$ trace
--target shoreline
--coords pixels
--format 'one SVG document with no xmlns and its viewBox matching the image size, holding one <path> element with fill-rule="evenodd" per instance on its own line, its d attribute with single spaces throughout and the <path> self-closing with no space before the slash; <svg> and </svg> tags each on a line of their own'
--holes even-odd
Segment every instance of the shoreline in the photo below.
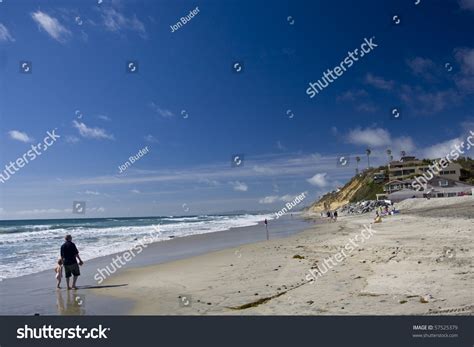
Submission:
<svg viewBox="0 0 474 347">
<path fill-rule="evenodd" d="M 78 281 L 79 291 L 66 291 L 65 286 L 65 279 L 61 282 L 62 290 L 56 292 L 54 274 L 52 269 L 19 277 L 6 279 L 0 282 L 0 315 L 32 315 L 36 313 L 43 315 L 56 315 L 60 314 L 73 315 L 120 315 L 127 314 L 132 304 L 131 300 L 106 297 L 99 294 L 108 287 L 106 283 L 98 284 L 94 277 L 98 269 L 106 266 L 111 263 L 113 258 L 124 252 L 118 252 L 109 255 L 92 259 L 83 259 L 85 264 L 81 269 L 81 275 Z M 115 273 L 112 278 L 127 269 L 138 268 L 148 265 L 164 263 L 184 258 L 189 258 L 201 254 L 254 242 L 265 239 L 265 230 L 260 223 L 253 226 L 232 228 L 222 231 L 178 237 L 148 244 L 146 249 L 140 254 Z M 269 230 L 272 238 L 281 238 L 303 230 L 307 227 L 308 222 L 299 217 L 291 218 L 289 216 L 271 224 Z M 83 305 L 79 305 L 75 301 L 78 296 Z M 80 239 L 75 241 L 81 252 Z"/>
<path fill-rule="evenodd" d="M 127 270 L 106 280 L 105 284 L 129 283 L 126 287 L 101 289 L 100 295 L 109 298 L 130 300 L 133 304 L 128 314 L 139 315 L 420 315 L 473 314 L 474 297 L 471 288 L 474 281 L 471 269 L 473 248 L 473 199 L 464 199 L 458 204 L 451 204 L 452 200 L 445 200 L 447 206 L 433 206 L 428 216 L 423 216 L 424 209 L 404 208 L 401 214 L 384 218 L 383 223 L 371 225 L 377 232 L 369 239 L 360 245 L 341 262 L 325 273 L 313 284 L 305 279 L 309 270 L 314 269 L 325 259 L 337 253 L 350 237 L 372 222 L 372 214 L 345 216 L 335 223 L 325 223 L 286 238 L 258 242 L 178 260 Z M 456 218 L 450 217 L 452 213 L 458 213 Z"/>
</svg>

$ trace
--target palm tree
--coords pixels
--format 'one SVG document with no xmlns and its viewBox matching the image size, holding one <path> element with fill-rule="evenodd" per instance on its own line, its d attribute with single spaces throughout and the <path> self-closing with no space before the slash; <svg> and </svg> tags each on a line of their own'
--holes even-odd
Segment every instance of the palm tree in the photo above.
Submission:
<svg viewBox="0 0 474 347">
<path fill-rule="evenodd" d="M 387 149 L 386 152 L 389 158 L 390 161 L 392 151 L 390 150 L 392 149 Z"/>
<path fill-rule="evenodd" d="M 371 151 L 370 149 L 366 149 L 367 158 L 368 162 L 368 168 L 370 168 L 370 157 Z"/>
<path fill-rule="evenodd" d="M 406 156 L 406 152 L 405 151 L 401 151 L 401 157 L 405 157 Z"/>
<path fill-rule="evenodd" d="M 360 173 L 359 172 L 359 167 L 358 169 L 359 163 L 361 159 L 359 156 L 356 156 L 356 174 Z"/>
</svg>

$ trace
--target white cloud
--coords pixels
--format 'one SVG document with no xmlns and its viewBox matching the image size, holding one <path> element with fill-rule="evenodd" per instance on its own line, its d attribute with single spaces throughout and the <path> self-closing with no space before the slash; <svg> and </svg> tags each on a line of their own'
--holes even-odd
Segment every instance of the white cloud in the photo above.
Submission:
<svg viewBox="0 0 474 347">
<path fill-rule="evenodd" d="M 474 121 L 470 120 L 461 123 L 462 132 L 458 137 L 449 139 L 432 145 L 420 151 L 420 156 L 424 158 L 435 159 L 445 157 L 451 153 L 451 151 L 455 150 L 457 144 L 465 153 L 460 155 L 471 155 L 472 151 L 472 148 L 470 148 L 471 152 L 467 150 L 466 142 L 466 138 L 471 135 L 470 131 L 474 131 Z M 464 147 L 460 147 L 462 142 L 464 142 Z"/>
<path fill-rule="evenodd" d="M 349 90 L 338 96 L 337 99 L 339 101 L 355 101 L 359 99 L 360 98 L 364 98 L 369 96 L 369 94 L 364 89 L 361 89 L 357 90 Z"/>
<path fill-rule="evenodd" d="M 266 174 L 270 175 L 275 173 L 275 170 L 270 168 L 257 165 L 256 164 L 253 168 L 254 171 L 261 174 Z"/>
<path fill-rule="evenodd" d="M 73 144 L 78 142 L 81 140 L 78 137 L 70 135 L 68 135 L 65 137 L 65 141 L 68 143 L 69 143 Z"/>
<path fill-rule="evenodd" d="M 280 142 L 282 141 L 277 141 L 277 148 L 282 151 L 285 151 L 286 149 L 286 147 Z"/>
<path fill-rule="evenodd" d="M 352 130 L 347 134 L 347 141 L 353 144 L 370 148 L 372 151 L 372 156 L 380 155 L 381 157 L 385 157 L 385 153 L 386 149 L 390 148 L 395 158 L 402 150 L 408 153 L 413 153 L 416 147 L 412 138 L 407 136 L 393 137 L 386 129 L 378 128 L 361 128 L 359 127 Z"/>
<path fill-rule="evenodd" d="M 66 213 L 70 213 L 71 211 L 71 209 L 57 209 L 51 208 L 49 209 L 40 209 L 26 210 L 22 210 L 15 212 L 16 214 L 21 215 L 28 215 L 47 214 L 51 214 Z"/>
<path fill-rule="evenodd" d="M 279 198 L 280 201 L 288 202 L 292 201 L 298 196 L 302 194 L 302 193 L 298 194 L 290 194 L 284 195 L 280 197 Z M 308 193 L 309 192 L 305 191 L 304 194 L 307 195 Z"/>
<path fill-rule="evenodd" d="M 345 92 L 337 97 L 337 101 L 349 102 L 355 105 L 355 110 L 362 112 L 376 112 L 377 108 L 369 99 L 369 94 L 363 89 L 356 90 L 349 90 Z M 337 133 L 337 128 L 332 129 L 332 133 Z"/>
<path fill-rule="evenodd" d="M 451 89 L 440 91 L 429 92 L 420 87 L 413 88 L 413 87 L 406 85 L 402 85 L 400 92 L 400 99 L 403 101 L 414 110 L 421 113 L 430 114 L 439 112 L 443 110 L 448 106 L 457 103 L 460 97 L 458 93 Z"/>
<path fill-rule="evenodd" d="M 407 64 L 415 75 L 424 76 L 430 76 L 430 70 L 432 70 L 435 66 L 434 62 L 428 58 L 416 57 L 415 58 L 407 60 Z"/>
<path fill-rule="evenodd" d="M 377 147 L 384 146 L 390 144 L 391 140 L 390 134 L 387 130 L 379 128 L 367 128 L 365 129 L 358 128 L 351 130 L 347 136 L 348 138 L 348 142 L 354 144 L 359 145 L 363 145 L 373 147 Z"/>
<path fill-rule="evenodd" d="M 139 194 L 142 192 L 136 189 L 132 189 L 134 190 L 129 191 L 135 194 Z"/>
<path fill-rule="evenodd" d="M 462 9 L 470 10 L 474 11 L 474 0 L 459 0 L 459 4 Z"/>
<path fill-rule="evenodd" d="M 474 74 L 474 49 L 472 48 L 465 48 L 461 49 L 457 49 L 455 55 L 457 59 L 461 64 L 461 68 L 463 72 L 463 73 L 471 75 Z"/>
<path fill-rule="evenodd" d="M 159 107 L 156 103 L 152 101 L 149 105 L 152 110 L 157 113 L 164 118 L 169 118 L 174 117 L 174 113 L 172 111 Z"/>
<path fill-rule="evenodd" d="M 98 212 L 100 213 L 105 212 L 105 208 L 103 207 L 90 207 L 92 208 L 88 208 L 87 210 L 89 213 L 94 212 Z"/>
<path fill-rule="evenodd" d="M 374 104 L 366 102 L 365 102 L 356 106 L 356 110 L 364 112 L 369 112 L 371 113 L 377 111 L 377 106 L 374 105 Z"/>
<path fill-rule="evenodd" d="M 83 193 L 87 195 L 93 195 L 97 196 L 101 194 L 100 193 L 96 191 L 93 191 L 87 190 Z"/>
<path fill-rule="evenodd" d="M 284 155 L 264 155 L 253 158 L 246 158 L 245 165 L 237 169 L 231 167 L 228 161 L 223 161 L 218 163 L 194 166 L 183 169 L 169 169 L 149 170 L 127 175 L 118 180 L 114 175 L 83 178 L 78 180 L 71 180 L 70 185 L 101 185 L 110 184 L 114 185 L 133 184 L 140 184 L 150 182 L 177 182 L 189 184 L 195 184 L 197 179 L 216 180 L 221 182 L 242 181 L 247 183 L 267 180 L 277 179 L 282 181 L 288 179 L 293 180 L 297 179 L 303 182 L 317 172 L 325 172 L 333 179 L 346 179 L 347 171 L 336 166 L 337 156 L 327 156 L 289 153 Z"/>
<path fill-rule="evenodd" d="M 149 134 L 150 135 L 147 135 L 144 137 L 145 141 L 152 143 L 158 143 L 158 141 L 153 135 Z"/>
<path fill-rule="evenodd" d="M 248 188 L 247 184 L 244 183 L 239 181 L 234 181 L 236 182 L 228 182 L 234 187 L 232 188 L 236 191 L 240 191 L 244 192 L 248 190 Z"/>
<path fill-rule="evenodd" d="M 312 185 L 315 186 L 322 188 L 325 187 L 329 184 L 326 178 L 327 173 L 320 173 L 316 174 L 312 177 L 306 180 Z"/>
<path fill-rule="evenodd" d="M 134 15 L 130 17 L 126 17 L 123 13 L 119 12 L 118 10 L 111 7 L 105 7 L 101 9 L 103 22 L 106 30 L 113 32 L 119 32 L 127 30 L 138 32 L 141 37 L 146 38 L 146 32 L 145 25 Z"/>
<path fill-rule="evenodd" d="M 259 203 L 262 204 L 271 204 L 280 201 L 285 202 L 289 202 L 294 200 L 297 196 L 301 195 L 301 193 L 299 194 L 289 194 L 281 196 L 274 195 L 270 196 L 267 196 L 263 198 L 259 199 Z M 309 193 L 307 191 L 303 193 L 305 194 Z"/>
<path fill-rule="evenodd" d="M 376 76 L 370 73 L 368 73 L 365 78 L 366 85 L 367 84 L 371 85 L 374 87 L 378 89 L 387 90 L 392 90 L 394 86 L 394 82 L 392 81 L 386 80 L 381 77 Z"/>
<path fill-rule="evenodd" d="M 6 41 L 14 42 L 15 40 L 11 35 L 6 27 L 1 23 L 0 24 L 0 42 L 8 42 Z"/>
<path fill-rule="evenodd" d="M 469 93 L 474 93 L 474 48 L 459 48 L 455 50 L 455 57 L 460 65 L 460 72 L 455 78 L 456 85 L 463 91 Z"/>
<path fill-rule="evenodd" d="M 73 121 L 73 125 L 77 130 L 78 128 L 79 134 L 83 137 L 87 138 L 100 139 L 107 139 L 111 140 L 115 138 L 113 136 L 112 134 L 108 134 L 104 129 L 98 128 L 90 128 L 84 123 L 75 120 Z"/>
<path fill-rule="evenodd" d="M 457 138 L 449 140 L 436 144 L 435 144 L 422 150 L 421 153 L 422 158 L 435 159 L 443 157 L 445 157 L 453 150 L 455 145 L 460 145 L 460 144 L 463 140 L 460 138 Z"/>
<path fill-rule="evenodd" d="M 12 130 L 8 132 L 8 133 L 11 139 L 27 143 L 33 141 L 33 139 L 28 136 L 25 132 L 23 132 L 16 130 Z"/>
<path fill-rule="evenodd" d="M 105 121 L 111 121 L 111 118 L 105 115 L 99 115 L 98 118 Z"/>
<path fill-rule="evenodd" d="M 219 186 L 220 184 L 220 182 L 216 180 L 213 180 L 205 178 L 199 178 L 198 181 L 199 183 L 203 183 L 209 186 L 214 187 Z"/>
<path fill-rule="evenodd" d="M 38 10 L 39 11 L 31 13 L 31 16 L 35 22 L 39 25 L 39 27 L 47 32 L 52 38 L 61 43 L 66 41 L 71 36 L 71 32 L 66 28 L 55 18 L 42 11 Z"/>
<path fill-rule="evenodd" d="M 280 198 L 277 196 L 268 196 L 261 199 L 259 199 L 259 203 L 262 204 L 271 204 L 276 202 Z"/>
</svg>

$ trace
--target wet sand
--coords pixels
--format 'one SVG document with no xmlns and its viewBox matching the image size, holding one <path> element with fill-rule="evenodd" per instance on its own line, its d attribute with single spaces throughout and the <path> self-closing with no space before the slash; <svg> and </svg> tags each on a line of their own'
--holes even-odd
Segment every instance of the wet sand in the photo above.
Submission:
<svg viewBox="0 0 474 347">
<path fill-rule="evenodd" d="M 53 269 L 30 275 L 5 280 L 0 282 L 0 315 L 33 315 L 37 313 L 43 315 L 120 315 L 127 314 L 133 307 L 133 300 L 104 296 L 99 294 L 107 289 L 107 283 L 99 283 L 93 278 L 99 268 L 104 268 L 111 263 L 116 254 L 106 256 L 90 260 L 82 259 L 85 263 L 81 270 L 81 275 L 78 282 L 79 289 L 75 291 L 66 291 L 65 286 L 65 279 L 63 278 L 61 290 L 55 290 L 56 282 Z M 260 241 L 266 238 L 265 227 L 261 224 L 256 226 L 236 228 L 225 231 L 171 239 L 166 241 L 151 244 L 132 260 L 116 272 L 114 276 L 125 270 L 187 258 L 214 251 Z M 297 217 L 287 216 L 277 221 L 272 221 L 269 230 L 272 238 L 281 238 L 301 231 L 308 227 L 308 223 Z M 119 283 L 115 281 L 116 289 L 125 288 L 129 285 L 126 281 Z M 81 250 L 80 239 L 75 239 L 77 246 Z"/>
</svg>

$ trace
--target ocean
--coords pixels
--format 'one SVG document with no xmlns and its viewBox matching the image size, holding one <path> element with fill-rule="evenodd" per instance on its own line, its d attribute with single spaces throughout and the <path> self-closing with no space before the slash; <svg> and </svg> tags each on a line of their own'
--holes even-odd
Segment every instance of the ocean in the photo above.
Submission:
<svg viewBox="0 0 474 347">
<path fill-rule="evenodd" d="M 119 252 L 125 251 L 136 245 L 138 240 L 149 239 L 152 232 L 154 242 L 159 242 L 175 237 L 182 237 L 192 235 L 210 233 L 227 230 L 234 228 L 253 226 L 266 219 L 271 220 L 274 215 L 266 214 L 242 214 L 240 215 L 215 215 L 164 217 L 80 219 L 53 219 L 10 221 L 0 221 L 0 280 L 18 277 L 49 269 L 53 271 L 60 253 L 60 248 L 66 234 L 71 234 L 76 242 L 81 258 L 85 261 Z"/>
</svg>

